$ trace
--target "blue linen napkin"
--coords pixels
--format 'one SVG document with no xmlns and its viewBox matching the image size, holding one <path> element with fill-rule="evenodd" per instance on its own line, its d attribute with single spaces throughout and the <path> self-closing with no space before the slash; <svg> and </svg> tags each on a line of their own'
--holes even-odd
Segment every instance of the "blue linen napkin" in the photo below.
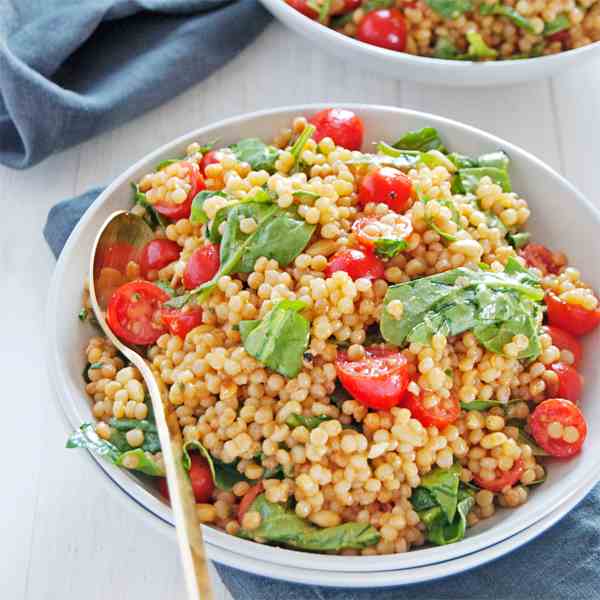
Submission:
<svg viewBox="0 0 600 600">
<path fill-rule="evenodd" d="M 600 600 L 600 485 L 597 485 L 579 505 L 551 529 L 509 555 L 462 574 L 422 584 L 375 590 L 353 590 L 300 585 L 256 576 L 217 564 L 217 570 L 235 600 L 374 600 L 440 600 Z M 55 256 L 59 255 L 71 231 L 85 211 L 102 190 L 97 187 L 74 199 L 63 201 L 51 209 L 44 230 L 44 236 Z M 378 576 L 373 573 L 374 582 Z"/>
<path fill-rule="evenodd" d="M 271 17 L 255 0 L 25 0 L 4 2 L 0 0 L 0 163 L 16 168 L 25 168 L 37 163 L 52 153 L 69 147 L 128 120 L 168 100 L 209 75 L 236 55 L 265 27 Z"/>
</svg>

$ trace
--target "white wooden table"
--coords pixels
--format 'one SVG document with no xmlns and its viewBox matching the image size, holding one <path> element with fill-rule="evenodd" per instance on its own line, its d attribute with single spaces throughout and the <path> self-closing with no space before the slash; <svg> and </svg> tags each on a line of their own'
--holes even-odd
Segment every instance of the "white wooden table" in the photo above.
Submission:
<svg viewBox="0 0 600 600">
<path fill-rule="evenodd" d="M 351 101 L 385 104 L 438 113 L 488 130 L 529 150 L 560 171 L 597 203 L 600 147 L 600 60 L 564 74 L 554 80 L 501 89 L 445 89 L 387 80 L 331 58 L 276 23 L 237 58 L 206 81 L 158 109 L 100 137 L 52 157 L 33 169 L 17 172 L 0 167 L 0 270 L 2 274 L 1 315 L 2 422 L 0 441 L 3 486 L 0 495 L 0 597 L 7 600 L 107 600 L 157 600 L 185 598 L 175 544 L 142 523 L 84 453 L 64 449 L 66 432 L 47 381 L 44 351 L 44 306 L 54 261 L 40 234 L 49 208 L 58 201 L 107 182 L 147 152 L 192 129 L 224 117 L 268 107 L 318 101 Z M 221 584 L 217 595 L 219 600 L 231 598 Z"/>
</svg>

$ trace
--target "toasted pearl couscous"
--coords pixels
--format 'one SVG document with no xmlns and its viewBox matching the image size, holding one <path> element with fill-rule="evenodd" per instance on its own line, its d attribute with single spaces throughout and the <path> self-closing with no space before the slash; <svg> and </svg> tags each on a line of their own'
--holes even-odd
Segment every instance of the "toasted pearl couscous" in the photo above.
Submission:
<svg viewBox="0 0 600 600">
<path fill-rule="evenodd" d="M 134 212 L 154 230 L 154 239 L 142 248 L 118 248 L 120 259 L 97 265 L 97 282 L 112 282 L 106 322 L 125 343 L 144 346 L 151 369 L 168 389 L 167 411 L 177 416 L 186 444 L 186 457 L 200 521 L 246 539 L 304 550 L 363 556 L 403 552 L 426 543 L 445 544 L 461 541 L 467 528 L 493 515 L 498 507 L 519 507 L 545 478 L 544 456 L 567 458 L 579 452 L 586 436 L 586 422 L 577 405 L 584 383 L 577 370 L 583 357 L 578 339 L 600 324 L 598 299 L 564 255 L 530 242 L 525 227 L 531 213 L 526 202 L 511 186 L 508 157 L 500 150 L 472 158 L 448 150 L 436 129 L 425 128 L 379 144 L 375 153 L 362 153 L 363 123 L 347 110 L 329 109 L 307 118 L 299 116 L 268 145 L 254 137 L 220 149 L 191 144 L 185 157 L 163 162 L 137 184 Z M 120 466 L 156 477 L 158 488 L 167 495 L 158 437 L 142 377 L 104 337 L 91 337 L 86 350 L 85 386 L 95 420 L 71 436 L 68 446 L 93 449 Z M 80 319 L 89 319 L 86 292 Z"/>
<path fill-rule="evenodd" d="M 600 40 L 600 2 L 595 0 L 351 0 L 283 0 L 309 18 L 363 42 L 396 51 L 428 57 L 456 60 L 495 60 L 539 57 L 581 47 Z"/>
</svg>

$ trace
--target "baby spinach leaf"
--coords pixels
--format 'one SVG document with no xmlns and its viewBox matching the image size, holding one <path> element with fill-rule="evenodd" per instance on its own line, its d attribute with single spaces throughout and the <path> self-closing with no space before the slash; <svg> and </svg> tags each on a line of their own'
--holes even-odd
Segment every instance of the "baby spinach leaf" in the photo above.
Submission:
<svg viewBox="0 0 600 600">
<path fill-rule="evenodd" d="M 425 0 L 426 4 L 434 11 L 444 18 L 452 20 L 455 19 L 469 11 L 473 10 L 473 4 L 471 0 Z"/>
<path fill-rule="evenodd" d="M 433 53 L 433 58 L 446 59 L 454 59 L 458 57 L 459 53 L 458 49 L 455 45 L 449 38 L 445 37 L 439 37 L 436 42 Z"/>
<path fill-rule="evenodd" d="M 209 198 L 215 196 L 226 197 L 226 194 L 221 191 L 217 191 L 203 190 L 194 197 L 191 208 L 190 221 L 194 224 L 208 224 L 209 219 L 203 208 L 205 201 Z"/>
<path fill-rule="evenodd" d="M 463 193 L 471 193 L 475 194 L 478 187 L 483 177 L 489 177 L 493 183 L 499 184 L 504 192 L 508 192 L 513 191 L 508 173 L 505 169 L 487 166 L 487 167 L 464 168 L 458 171 L 458 176 Z"/>
<path fill-rule="evenodd" d="M 391 166 L 401 170 L 406 171 L 412 168 L 420 161 L 421 151 L 398 150 L 384 142 L 380 142 L 377 147 L 379 154 L 363 154 L 348 161 L 346 164 L 384 166 Z"/>
<path fill-rule="evenodd" d="M 536 33 L 535 27 L 531 21 L 522 15 L 516 10 L 510 6 L 506 6 L 500 3 L 489 5 L 491 4 L 482 3 L 479 8 L 480 14 L 485 16 L 492 15 L 504 16 L 509 19 L 518 27 L 532 34 Z"/>
<path fill-rule="evenodd" d="M 410 499 L 413 508 L 416 512 L 420 512 L 426 510 L 437 507 L 438 503 L 430 492 L 425 488 L 419 486 L 413 490 Z"/>
<path fill-rule="evenodd" d="M 346 523 L 334 527 L 320 528 L 299 517 L 291 510 L 281 505 L 267 501 L 265 495 L 261 494 L 254 501 L 249 510 L 261 514 L 261 523 L 259 527 L 251 531 L 241 530 L 239 535 L 251 539 L 260 538 L 270 543 L 280 544 L 300 550 L 326 552 L 336 552 L 347 548 L 360 549 L 376 544 L 380 540 L 380 535 L 372 525 L 361 523 Z"/>
<path fill-rule="evenodd" d="M 545 36 L 550 36 L 570 28 L 571 24 L 569 19 L 567 15 L 563 14 L 559 14 L 555 19 L 549 22 L 545 23 L 543 34 Z"/>
<path fill-rule="evenodd" d="M 175 163 L 179 162 L 184 159 L 165 159 L 156 165 L 155 170 L 157 172 L 162 170 L 168 166 Z"/>
<path fill-rule="evenodd" d="M 409 246 L 405 239 L 378 238 L 374 244 L 376 254 L 382 258 L 391 259 L 399 253 L 405 250 Z"/>
<path fill-rule="evenodd" d="M 310 430 L 317 428 L 322 422 L 326 421 L 331 419 L 331 417 L 324 415 L 313 416 L 313 415 L 308 416 L 304 416 L 297 413 L 291 413 L 286 420 L 286 423 L 289 427 L 294 428 L 301 426 L 303 426 Z"/>
<path fill-rule="evenodd" d="M 248 138 L 239 141 L 239 142 L 230 146 L 238 161 L 247 162 L 253 170 L 265 170 L 271 173 L 275 171 L 275 163 L 279 155 L 279 151 L 274 146 L 268 146 L 258 138 Z"/>
<path fill-rule="evenodd" d="M 141 429 L 144 433 L 144 441 L 140 448 L 144 451 L 154 453 L 159 452 L 161 449 L 158 433 L 155 423 L 148 420 L 124 419 L 118 419 L 114 418 L 110 420 L 110 425 L 113 429 L 110 440 L 114 445 L 122 451 L 132 449 L 126 439 L 125 433 L 133 429 Z"/>
<path fill-rule="evenodd" d="M 448 469 L 437 468 L 426 475 L 422 477 L 420 487 L 426 489 L 445 514 L 448 522 L 452 522 L 456 511 L 458 495 L 460 466 L 456 463 Z"/>
<path fill-rule="evenodd" d="M 526 444 L 530 446 L 532 450 L 532 454 L 535 456 L 549 456 L 549 453 L 540 447 L 536 442 L 525 430 L 523 425 L 517 427 L 519 430 L 518 442 Z"/>
<path fill-rule="evenodd" d="M 407 132 L 392 145 L 397 150 L 426 152 L 430 150 L 437 150 L 443 152 L 447 151 L 436 129 L 431 127 L 426 127 L 419 130 Z"/>
<path fill-rule="evenodd" d="M 488 47 L 480 33 L 473 31 L 466 32 L 466 36 L 468 43 L 468 51 L 464 57 L 468 59 L 473 59 L 473 60 L 489 58 L 497 58 L 497 50 Z"/>
<path fill-rule="evenodd" d="M 297 314 L 307 306 L 301 301 L 282 300 L 260 321 L 241 321 L 240 326 L 240 333 L 245 350 L 267 367 L 287 377 L 294 377 L 302 370 L 303 356 L 308 344 L 310 326 L 307 319 Z"/>
<path fill-rule="evenodd" d="M 168 224 L 164 217 L 154 209 L 154 207 L 147 201 L 145 193 L 141 192 L 137 184 L 131 183 L 134 193 L 134 203 L 142 206 L 145 210 L 145 214 L 144 219 L 151 229 L 154 230 L 158 228 L 165 230 Z"/>
<path fill-rule="evenodd" d="M 506 406 L 506 403 L 502 403 L 498 401 L 492 401 L 476 400 L 468 403 L 460 402 L 460 405 L 463 410 L 470 411 L 486 411 L 495 406 Z"/>
<path fill-rule="evenodd" d="M 458 493 L 458 499 L 455 518 L 449 523 L 443 510 L 439 506 L 419 513 L 419 517 L 426 527 L 428 540 L 437 545 L 445 545 L 457 542 L 463 539 L 466 531 L 467 521 L 467 516 L 474 504 L 474 499 L 472 494 L 467 491 L 460 489 Z"/>
<path fill-rule="evenodd" d="M 116 465 L 141 472 L 151 476 L 165 476 L 164 468 L 149 454 L 141 448 L 121 450 L 112 441 L 108 441 L 101 438 L 96 434 L 94 426 L 90 423 L 84 423 L 77 432 L 73 433 L 68 439 L 66 446 L 68 448 L 85 448 L 103 458 Z"/>
<path fill-rule="evenodd" d="M 500 169 L 506 171 L 508 170 L 510 162 L 510 158 L 503 150 L 499 150 L 494 152 L 488 153 L 481 155 L 477 158 L 477 166 L 482 167 L 491 167 Z"/>
<path fill-rule="evenodd" d="M 290 151 L 294 161 L 290 172 L 297 172 L 300 161 L 300 157 L 309 139 L 311 139 L 317 129 L 313 124 L 308 124 L 294 143 Z M 324 16 L 325 20 L 331 5 L 331 0 L 326 0 L 321 6 L 321 12 L 326 9 L 327 11 Z"/>
<path fill-rule="evenodd" d="M 513 248 L 519 249 L 527 245 L 529 242 L 531 235 L 529 232 L 520 232 L 516 233 L 509 233 L 506 235 L 506 239 Z"/>
</svg>

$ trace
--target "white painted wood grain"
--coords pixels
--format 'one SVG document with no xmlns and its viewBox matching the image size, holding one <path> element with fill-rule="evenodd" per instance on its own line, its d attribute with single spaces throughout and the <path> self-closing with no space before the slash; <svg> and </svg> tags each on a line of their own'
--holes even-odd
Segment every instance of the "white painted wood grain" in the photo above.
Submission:
<svg viewBox="0 0 600 600">
<path fill-rule="evenodd" d="M 3 423 L 1 439 L 4 489 L 0 496 L 1 531 L 0 538 L 0 596 L 12 600 L 106 600 L 185 598 L 174 542 L 147 526 L 84 453 L 64 450 L 65 427 L 49 390 L 44 361 L 44 304 L 53 261 L 40 233 L 48 210 L 57 201 L 108 181 L 148 151 L 193 128 L 221 118 L 261 108 L 315 101 L 356 101 L 409 107 L 455 118 L 493 132 L 528 149 L 571 177 L 587 194 L 595 195 L 600 145 L 600 97 L 599 62 L 564 75 L 557 80 L 503 89 L 478 90 L 437 88 L 387 80 L 323 54 L 275 23 L 235 60 L 206 81 L 163 106 L 109 133 L 62 153 L 23 173 L 0 168 L 0 199 L 3 209 L 0 221 L 0 268 L 3 286 L 0 309 L 3 342 L 1 351 Z M 217 600 L 229 600 L 229 595 L 220 585 Z"/>
</svg>

